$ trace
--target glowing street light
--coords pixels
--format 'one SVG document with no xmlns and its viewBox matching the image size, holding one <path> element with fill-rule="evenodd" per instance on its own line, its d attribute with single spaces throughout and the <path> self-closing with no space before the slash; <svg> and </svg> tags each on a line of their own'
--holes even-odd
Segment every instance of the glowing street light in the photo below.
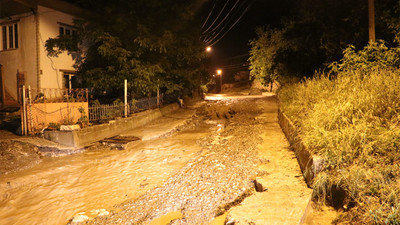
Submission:
<svg viewBox="0 0 400 225">
<path fill-rule="evenodd" d="M 215 72 L 217 72 L 217 74 L 220 78 L 220 92 L 222 92 L 222 71 L 223 70 L 219 69 Z"/>
<path fill-rule="evenodd" d="M 207 52 L 211 52 L 212 49 L 209 45 L 206 49 Z"/>
</svg>

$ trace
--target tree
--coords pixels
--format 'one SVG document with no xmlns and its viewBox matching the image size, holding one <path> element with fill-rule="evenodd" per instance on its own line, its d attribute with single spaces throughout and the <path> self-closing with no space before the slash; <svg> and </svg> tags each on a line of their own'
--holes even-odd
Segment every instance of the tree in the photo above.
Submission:
<svg viewBox="0 0 400 225">
<path fill-rule="evenodd" d="M 257 35 L 257 39 L 249 41 L 251 47 L 249 60 L 250 64 L 250 77 L 260 80 L 263 85 L 271 84 L 279 78 L 283 71 L 281 65 L 278 60 L 279 51 L 282 51 L 288 45 L 282 37 L 283 31 L 277 30 L 271 30 L 263 28 L 258 28 L 256 31 Z"/>
<path fill-rule="evenodd" d="M 253 71 L 253 76 L 260 76 L 266 78 L 266 81 L 274 76 L 290 76 L 301 77 L 312 76 L 316 70 L 323 70 L 333 62 L 341 59 L 343 51 L 350 45 L 354 46 L 355 50 L 362 49 L 368 42 L 368 2 L 365 0 L 340 0 L 332 1 L 304 0 L 302 1 L 297 1 L 297 6 L 291 16 L 284 19 L 280 30 L 265 30 L 264 36 L 259 35 L 260 49 L 262 42 L 264 50 L 257 50 L 253 48 L 256 42 L 251 42 L 252 48 L 251 52 L 252 56 L 251 60 Z M 400 30 L 399 3 L 394 0 L 382 0 L 376 6 L 376 34 L 379 39 L 383 39 L 388 46 L 394 46 L 399 39 L 398 36 Z M 255 71 L 255 64 L 262 70 Z M 256 55 L 260 55 L 260 61 L 254 61 L 258 56 Z"/>
<path fill-rule="evenodd" d="M 117 96 L 123 86 L 123 80 L 127 79 L 135 97 L 146 96 L 153 94 L 161 89 L 168 92 L 173 92 L 200 86 L 206 79 L 203 65 L 205 56 L 203 44 L 199 40 L 198 28 L 199 24 L 196 19 L 195 9 L 199 6 L 197 1 L 192 2 L 167 0 L 163 1 L 149 0 L 139 0 L 135 1 L 123 0 L 110 1 L 102 0 L 94 2 L 87 0 L 76 1 L 83 7 L 92 8 L 95 13 L 102 16 L 96 20 L 86 21 L 76 21 L 77 35 L 76 41 L 79 42 L 82 58 L 78 60 L 75 66 L 85 86 L 94 88 L 98 95 L 105 93 L 110 96 Z M 47 40 L 46 45 L 49 56 L 56 56 L 60 51 L 73 50 L 70 46 L 76 46 L 62 36 L 54 39 Z"/>
</svg>

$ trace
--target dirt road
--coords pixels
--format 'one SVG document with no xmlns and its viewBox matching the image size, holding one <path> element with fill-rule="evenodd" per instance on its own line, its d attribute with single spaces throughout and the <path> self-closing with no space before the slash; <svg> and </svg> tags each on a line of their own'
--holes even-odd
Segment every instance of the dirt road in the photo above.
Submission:
<svg viewBox="0 0 400 225">
<path fill-rule="evenodd" d="M 231 221 L 237 224 L 298 224 L 310 197 L 311 190 L 306 187 L 294 155 L 288 148 L 288 145 L 277 123 L 277 102 L 274 96 L 253 98 L 217 98 L 215 102 L 210 102 L 200 109 L 198 123 L 214 123 L 218 128 L 210 135 L 197 141 L 202 148 L 200 154 L 192 159 L 181 169 L 162 184 L 136 199 L 130 200 L 116 206 L 113 212 L 106 216 L 99 216 L 87 223 L 92 224 L 210 224 L 217 217 L 223 215 L 220 224 Z M 276 185 L 266 187 L 264 192 L 255 194 L 255 179 L 268 180 L 264 185 Z M 236 212 L 236 207 L 245 201 L 240 207 L 245 207 Z M 273 199 L 265 199 L 266 195 Z M 244 199 L 251 196 L 248 201 Z"/>
</svg>

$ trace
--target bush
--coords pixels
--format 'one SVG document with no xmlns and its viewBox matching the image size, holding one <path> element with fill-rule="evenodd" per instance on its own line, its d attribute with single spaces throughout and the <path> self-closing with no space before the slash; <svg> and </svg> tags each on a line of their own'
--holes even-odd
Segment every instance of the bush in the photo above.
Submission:
<svg viewBox="0 0 400 225">
<path fill-rule="evenodd" d="M 379 41 L 370 43 L 360 51 L 356 51 L 354 46 L 350 45 L 343 53 L 344 55 L 340 62 L 335 62 L 330 65 L 333 72 L 349 71 L 353 71 L 357 70 L 366 72 L 379 70 L 386 69 L 398 69 L 400 65 L 400 47 L 392 47 L 390 48 L 385 45 L 384 41 L 380 40 Z"/>
<path fill-rule="evenodd" d="M 338 187 L 346 191 L 346 198 L 344 204 L 345 213 L 338 218 L 339 222 L 354 224 L 400 224 L 400 108 L 400 72 L 395 70 L 367 70 L 361 69 L 359 70 L 344 70 L 340 72 L 333 78 L 328 75 L 320 75 L 299 84 L 290 85 L 283 88 L 278 94 L 281 104 L 281 108 L 294 122 L 298 128 L 305 145 L 315 154 L 319 155 L 325 159 L 324 170 L 314 179 L 314 194 L 321 202 L 331 195 L 332 187 Z"/>
</svg>

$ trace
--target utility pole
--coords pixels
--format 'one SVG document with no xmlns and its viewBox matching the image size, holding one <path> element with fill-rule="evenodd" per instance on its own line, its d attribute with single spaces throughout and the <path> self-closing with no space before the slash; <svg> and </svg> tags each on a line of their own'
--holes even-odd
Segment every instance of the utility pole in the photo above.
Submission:
<svg viewBox="0 0 400 225">
<path fill-rule="evenodd" d="M 369 42 L 375 42 L 375 13 L 374 4 L 374 0 L 368 0 L 368 4 L 369 20 Z"/>
</svg>

